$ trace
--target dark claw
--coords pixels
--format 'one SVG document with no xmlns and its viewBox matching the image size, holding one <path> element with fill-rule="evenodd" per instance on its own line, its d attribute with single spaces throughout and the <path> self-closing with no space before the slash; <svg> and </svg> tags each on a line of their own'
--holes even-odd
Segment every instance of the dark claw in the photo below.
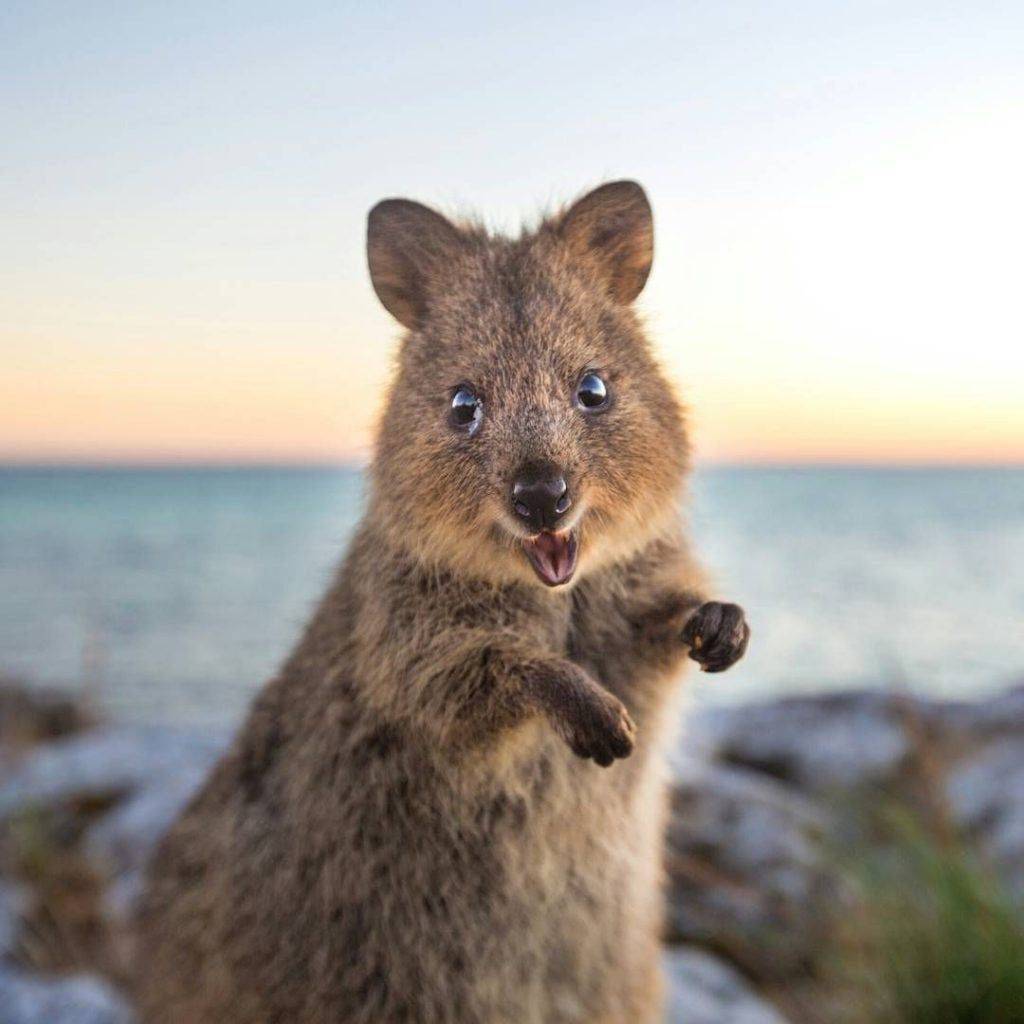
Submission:
<svg viewBox="0 0 1024 1024">
<path fill-rule="evenodd" d="M 601 767 L 609 767 L 616 759 L 628 757 L 634 748 L 635 727 L 626 710 L 616 699 L 608 696 L 605 701 L 589 708 L 587 713 L 577 725 L 569 746 L 573 753 L 582 758 L 594 760 Z"/>
<path fill-rule="evenodd" d="M 742 608 L 738 605 L 718 602 L 705 602 L 690 618 L 683 630 L 682 639 L 690 648 L 689 656 L 700 664 L 704 672 L 720 672 L 726 670 L 743 656 L 749 642 L 750 630 Z"/>
</svg>

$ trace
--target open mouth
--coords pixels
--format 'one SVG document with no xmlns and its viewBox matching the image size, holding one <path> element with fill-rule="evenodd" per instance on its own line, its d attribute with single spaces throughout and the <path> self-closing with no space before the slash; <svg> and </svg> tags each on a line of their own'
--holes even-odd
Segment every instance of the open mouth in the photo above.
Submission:
<svg viewBox="0 0 1024 1024">
<path fill-rule="evenodd" d="M 523 547 L 539 579 L 548 586 L 554 587 L 568 582 L 574 574 L 577 560 L 577 541 L 574 533 L 570 531 L 555 533 L 544 531 L 534 537 L 524 540 Z"/>
</svg>

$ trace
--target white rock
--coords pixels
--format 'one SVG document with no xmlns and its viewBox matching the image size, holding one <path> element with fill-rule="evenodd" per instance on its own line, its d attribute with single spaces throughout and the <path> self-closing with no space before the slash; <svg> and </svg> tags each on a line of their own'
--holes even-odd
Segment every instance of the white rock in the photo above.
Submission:
<svg viewBox="0 0 1024 1024">
<path fill-rule="evenodd" d="M 904 728 L 904 717 L 908 710 L 913 715 L 921 710 L 916 699 L 879 691 L 859 691 L 782 699 L 766 703 L 706 710 L 695 717 L 688 731 L 711 756 L 792 782 L 811 793 L 856 789 L 871 785 L 884 785 L 897 777 L 912 752 L 912 743 Z"/>
<path fill-rule="evenodd" d="M 142 886 L 143 871 L 158 842 L 205 779 L 208 769 L 204 763 L 183 767 L 161 783 L 150 782 L 102 817 L 87 833 L 85 850 L 91 862 L 108 882 L 104 895 L 108 913 L 115 919 L 126 920 L 130 915 Z"/>
<path fill-rule="evenodd" d="M 947 796 L 955 820 L 990 858 L 1014 892 L 1024 900 L 1024 737 L 1012 737 L 994 741 L 966 759 L 953 769 L 947 780 Z"/>
<path fill-rule="evenodd" d="M 829 828 L 827 816 L 813 803 L 788 786 L 729 764 L 692 764 L 674 790 L 667 836 L 668 926 L 675 941 L 713 945 L 760 977 L 783 977 L 803 971 L 809 954 L 826 930 L 840 897 L 837 877 L 822 861 L 819 842 Z"/>
<path fill-rule="evenodd" d="M 89 832 L 85 848 L 94 862 L 105 867 L 110 877 L 142 869 L 155 845 L 205 779 L 208 769 L 205 763 L 181 767 L 176 773 L 159 784 L 149 783 L 106 814 Z"/>
<path fill-rule="evenodd" d="M 0 821 L 29 807 L 52 805 L 82 797 L 115 798 L 152 784 L 165 785 L 177 774 L 207 770 L 226 744 L 227 736 L 222 732 L 199 733 L 194 731 L 156 727 L 109 727 L 41 746 L 24 758 L 7 780 L 0 784 Z"/>
<path fill-rule="evenodd" d="M 86 975 L 57 979 L 46 978 L 0 964 L 0 1024 L 132 1024 L 134 1017 L 126 1002 L 105 982 L 95 977 Z"/>
<path fill-rule="evenodd" d="M 1019 685 L 994 697 L 976 701 L 947 702 L 936 706 L 933 717 L 938 725 L 971 744 L 1000 737 L 1024 736 L 1024 686 Z"/>
<path fill-rule="evenodd" d="M 664 962 L 667 979 L 666 1024 L 786 1024 L 786 1020 L 775 1008 L 755 994 L 738 972 L 710 954 L 693 948 L 679 947 L 665 951 Z"/>
</svg>

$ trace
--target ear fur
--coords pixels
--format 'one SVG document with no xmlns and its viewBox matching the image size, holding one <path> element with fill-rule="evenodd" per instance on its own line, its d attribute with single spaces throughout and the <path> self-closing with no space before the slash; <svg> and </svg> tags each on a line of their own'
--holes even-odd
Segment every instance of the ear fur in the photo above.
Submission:
<svg viewBox="0 0 1024 1024">
<path fill-rule="evenodd" d="M 649 275 L 653 258 L 653 215 L 646 193 L 636 181 L 623 180 L 602 185 L 575 202 L 561 217 L 556 228 L 576 257 L 592 266 L 614 300 L 621 304 L 629 304 L 639 295 Z"/>
<path fill-rule="evenodd" d="M 430 288 L 463 246 L 464 240 L 458 229 L 439 213 L 419 203 L 404 199 L 387 199 L 376 204 L 369 213 L 367 227 L 367 256 L 372 284 L 381 303 L 402 325 L 414 330 L 421 326 L 427 311 Z"/>
</svg>

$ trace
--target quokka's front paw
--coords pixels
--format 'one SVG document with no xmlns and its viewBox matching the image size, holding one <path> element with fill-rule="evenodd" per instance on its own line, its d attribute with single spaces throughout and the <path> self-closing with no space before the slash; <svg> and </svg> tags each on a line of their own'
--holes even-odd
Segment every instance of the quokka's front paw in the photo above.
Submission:
<svg viewBox="0 0 1024 1024">
<path fill-rule="evenodd" d="M 699 664 L 703 672 L 722 672 L 743 657 L 751 634 L 743 609 L 734 603 L 706 602 L 697 609 L 685 625 L 681 637 L 690 648 L 689 656 Z"/>
<path fill-rule="evenodd" d="M 624 705 L 612 695 L 606 692 L 590 694 L 574 708 L 572 718 L 566 730 L 566 740 L 574 753 L 581 758 L 591 758 L 600 766 L 609 767 L 615 759 L 627 757 L 633 751 L 636 731 L 634 723 Z"/>
</svg>

